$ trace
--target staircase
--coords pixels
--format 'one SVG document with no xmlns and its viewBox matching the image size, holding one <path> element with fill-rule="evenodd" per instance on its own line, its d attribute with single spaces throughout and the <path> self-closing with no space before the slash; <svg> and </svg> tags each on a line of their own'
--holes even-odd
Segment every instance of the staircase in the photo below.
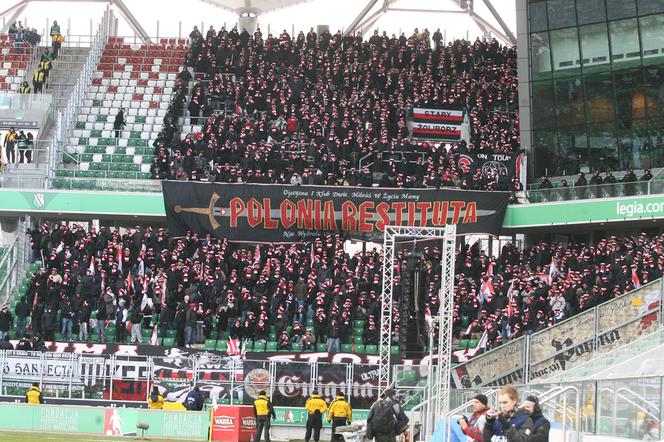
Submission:
<svg viewBox="0 0 664 442">
<path fill-rule="evenodd" d="M 59 110 L 65 107 L 72 91 L 79 77 L 80 72 L 83 67 L 90 52 L 90 48 L 82 47 L 63 47 L 58 56 L 53 62 L 53 67 L 50 73 L 49 80 L 46 87 L 45 92 L 52 95 L 55 109 Z"/>
</svg>

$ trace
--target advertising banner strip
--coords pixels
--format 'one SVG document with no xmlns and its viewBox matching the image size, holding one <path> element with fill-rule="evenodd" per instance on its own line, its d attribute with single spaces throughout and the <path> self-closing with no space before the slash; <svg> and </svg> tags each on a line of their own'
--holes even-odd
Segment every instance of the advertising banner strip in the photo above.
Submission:
<svg viewBox="0 0 664 442">
<path fill-rule="evenodd" d="M 329 234 L 337 234 L 358 239 L 382 241 L 384 228 L 388 225 L 423 227 L 441 227 L 447 224 L 456 224 L 458 233 L 483 233 L 498 234 L 501 229 L 509 195 L 505 192 L 487 192 L 444 189 L 401 189 L 245 184 L 180 182 L 164 181 L 162 185 L 169 232 L 175 236 L 184 236 L 188 230 L 201 235 L 209 234 L 234 241 L 269 242 L 297 242 Z"/>
</svg>

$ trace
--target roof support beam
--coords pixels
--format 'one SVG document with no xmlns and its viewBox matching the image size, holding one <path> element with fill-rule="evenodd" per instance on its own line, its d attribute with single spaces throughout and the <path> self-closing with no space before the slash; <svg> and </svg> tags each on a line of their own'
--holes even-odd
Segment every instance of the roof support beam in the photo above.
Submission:
<svg viewBox="0 0 664 442">
<path fill-rule="evenodd" d="M 22 1 L 6 10 L 0 13 L 0 18 L 4 18 L 9 14 L 13 12 L 13 14 L 5 24 L 0 30 L 0 34 L 5 34 L 8 30 L 12 23 L 16 21 L 20 15 L 26 8 L 28 4 L 28 0 L 22 0 Z"/>
<path fill-rule="evenodd" d="M 505 43 L 513 45 L 517 43 L 511 39 L 502 32 L 495 27 L 473 11 L 469 11 L 470 16 L 476 21 L 481 24 L 486 28 L 490 30 L 493 34 Z"/>
<path fill-rule="evenodd" d="M 133 30 L 142 40 L 144 43 L 148 44 L 152 43 L 147 33 L 140 23 L 127 7 L 122 0 L 111 0 L 112 4 L 115 5 Z"/>
<path fill-rule="evenodd" d="M 357 26 L 364 18 L 379 0 L 369 0 L 367 4 L 349 26 L 344 34 L 349 35 L 355 32 Z"/>
<path fill-rule="evenodd" d="M 493 5 L 490 0 L 483 0 L 484 3 L 490 11 L 496 20 L 500 25 L 504 32 L 509 38 L 512 44 L 516 44 L 517 39 L 514 34 L 507 25 Z"/>
</svg>

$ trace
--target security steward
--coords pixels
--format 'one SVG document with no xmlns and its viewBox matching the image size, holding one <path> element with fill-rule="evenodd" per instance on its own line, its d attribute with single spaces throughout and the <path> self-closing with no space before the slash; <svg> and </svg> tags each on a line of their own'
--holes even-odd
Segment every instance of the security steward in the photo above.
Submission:
<svg viewBox="0 0 664 442">
<path fill-rule="evenodd" d="M 340 440 L 342 439 L 336 434 L 336 427 L 348 425 L 352 422 L 352 410 L 350 404 L 346 401 L 344 393 L 340 392 L 335 399 L 330 405 L 328 413 L 328 422 L 332 422 L 332 436 L 331 441 Z"/>
<path fill-rule="evenodd" d="M 271 425 L 270 417 L 273 421 L 276 417 L 273 405 L 267 396 L 265 391 L 260 391 L 258 397 L 254 402 L 253 410 L 256 420 L 256 433 L 254 438 L 254 442 L 260 442 L 262 433 L 264 432 L 264 438 L 265 442 L 270 442 L 270 423 Z"/>
<path fill-rule="evenodd" d="M 320 438 L 320 432 L 323 425 L 322 416 L 328 408 L 327 403 L 315 392 L 313 392 L 310 398 L 305 402 L 305 409 L 307 410 L 308 414 L 306 425 L 306 430 L 305 441 L 309 442 L 313 433 L 313 441 L 318 442 Z"/>
<path fill-rule="evenodd" d="M 29 390 L 25 393 L 26 399 L 26 404 L 44 404 L 43 396 L 41 391 L 39 387 L 39 383 L 35 382 Z"/>
<path fill-rule="evenodd" d="M 159 391 L 158 386 L 153 386 L 152 392 L 148 398 L 148 405 L 149 409 L 163 409 L 164 399 L 163 395 Z"/>
</svg>

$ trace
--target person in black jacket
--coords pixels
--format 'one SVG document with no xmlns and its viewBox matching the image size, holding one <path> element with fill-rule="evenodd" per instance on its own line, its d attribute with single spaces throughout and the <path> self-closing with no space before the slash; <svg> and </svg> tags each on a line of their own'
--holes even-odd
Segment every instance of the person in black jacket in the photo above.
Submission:
<svg viewBox="0 0 664 442">
<path fill-rule="evenodd" d="M 0 340 L 0 350 L 14 350 L 14 346 L 11 344 L 9 335 L 5 335 L 4 339 Z"/>
<path fill-rule="evenodd" d="M 203 399 L 202 394 L 198 386 L 194 386 L 192 390 L 190 391 L 185 399 L 184 404 L 187 409 L 191 411 L 201 411 L 203 408 Z"/>
<path fill-rule="evenodd" d="M 9 311 L 7 304 L 4 304 L 0 312 L 0 340 L 4 339 L 5 336 L 8 335 L 9 331 L 13 325 L 13 317 Z"/>
<path fill-rule="evenodd" d="M 88 332 L 88 328 L 89 322 L 91 318 L 91 309 L 89 305 L 87 300 L 84 300 L 78 312 L 79 332 L 79 340 L 87 342 L 89 337 Z"/>
<path fill-rule="evenodd" d="M 176 345 L 179 347 L 185 347 L 185 336 L 186 314 L 185 309 L 183 304 L 179 304 L 175 316 L 176 340 Z"/>
<path fill-rule="evenodd" d="M 15 308 L 15 313 L 17 320 L 16 332 L 16 336 L 22 336 L 25 334 L 27 327 L 27 320 L 30 315 L 31 311 L 30 307 L 26 300 L 25 296 L 23 296 L 18 303 Z"/>
<path fill-rule="evenodd" d="M 543 416 L 539 404 L 538 397 L 530 395 L 525 399 L 523 407 L 530 415 L 530 417 L 533 422 L 533 429 L 527 442 L 548 442 L 549 440 L 550 422 Z"/>
<path fill-rule="evenodd" d="M 55 341 L 55 333 L 58 324 L 57 319 L 57 315 L 53 306 L 50 306 L 47 311 L 43 314 L 42 319 L 42 327 L 44 334 L 44 340 L 49 341 Z"/>
<path fill-rule="evenodd" d="M 115 138 L 119 138 L 120 137 L 120 133 L 122 130 L 126 125 L 124 114 L 124 108 L 121 108 L 119 112 L 116 114 L 113 125 L 113 129 L 115 130 Z"/>
<path fill-rule="evenodd" d="M 530 435 L 533 433 L 533 422 L 528 412 L 518 407 L 518 393 L 512 386 L 502 387 L 498 394 L 501 411 L 491 410 L 487 413 L 485 426 L 483 432 L 483 438 L 484 442 L 491 442 L 496 437 L 507 442 L 529 442 Z"/>
</svg>

